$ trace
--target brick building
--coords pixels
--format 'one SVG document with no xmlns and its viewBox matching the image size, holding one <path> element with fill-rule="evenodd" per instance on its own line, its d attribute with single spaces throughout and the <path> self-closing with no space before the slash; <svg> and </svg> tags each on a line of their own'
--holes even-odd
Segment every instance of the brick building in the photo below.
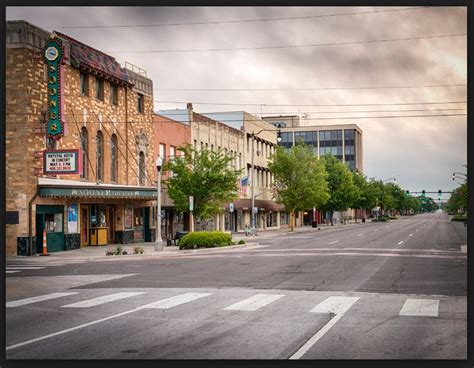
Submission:
<svg viewBox="0 0 474 368">
<path fill-rule="evenodd" d="M 114 58 L 59 32 L 52 34 L 24 21 L 8 21 L 7 25 L 6 48 L 6 209 L 9 216 L 6 232 L 6 254 L 32 254 L 41 250 L 43 229 L 47 231 L 48 251 L 74 249 L 83 246 L 153 240 L 155 223 L 151 208 L 156 201 L 156 179 L 153 142 L 153 86 L 145 71 L 139 69 L 123 68 Z M 70 164 L 64 172 L 53 171 L 67 159 Z"/>
<path fill-rule="evenodd" d="M 178 148 L 186 145 L 191 144 L 191 128 L 187 123 L 174 120 L 158 114 L 154 114 L 154 132 L 155 162 L 159 155 L 163 160 L 163 163 L 183 154 Z M 166 186 L 163 186 L 161 196 L 162 220 L 162 230 L 161 232 L 163 239 L 172 239 L 177 231 L 181 231 L 188 228 L 185 223 L 187 220 L 186 214 L 181 214 L 177 213 L 173 202 L 168 196 Z M 166 179 L 167 173 L 163 173 L 163 179 Z"/>
<path fill-rule="evenodd" d="M 268 161 L 276 146 L 277 136 L 275 127 L 256 116 L 243 111 L 208 113 L 199 114 L 193 111 L 193 106 L 189 103 L 186 109 L 164 110 L 159 114 L 187 123 L 191 126 L 191 141 L 195 149 L 223 150 L 234 158 L 233 163 L 234 167 L 242 170 L 242 175 L 239 185 L 239 198 L 233 202 L 233 212 L 229 208 L 229 204 L 225 204 L 223 212 L 214 219 L 202 224 L 196 223 L 196 230 L 205 229 L 215 229 L 229 231 L 243 231 L 246 225 L 251 223 L 251 194 L 252 172 L 252 133 L 255 133 L 255 139 L 253 153 L 255 171 L 254 188 L 255 205 L 258 209 L 256 216 L 256 225 L 258 229 L 279 228 L 281 224 L 287 224 L 287 218 L 283 206 L 276 203 L 273 199 L 272 185 L 273 179 L 268 167 Z"/>
</svg>

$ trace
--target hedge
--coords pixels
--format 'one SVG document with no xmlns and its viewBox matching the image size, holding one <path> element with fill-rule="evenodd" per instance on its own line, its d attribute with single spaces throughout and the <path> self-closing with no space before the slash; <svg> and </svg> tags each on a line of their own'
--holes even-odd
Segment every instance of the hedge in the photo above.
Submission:
<svg viewBox="0 0 474 368">
<path fill-rule="evenodd" d="M 201 231 L 199 232 L 194 232 L 186 234 L 179 242 L 179 249 L 209 248 L 216 247 L 220 247 L 225 246 L 232 245 L 232 240 L 230 234 L 218 231 Z"/>
</svg>

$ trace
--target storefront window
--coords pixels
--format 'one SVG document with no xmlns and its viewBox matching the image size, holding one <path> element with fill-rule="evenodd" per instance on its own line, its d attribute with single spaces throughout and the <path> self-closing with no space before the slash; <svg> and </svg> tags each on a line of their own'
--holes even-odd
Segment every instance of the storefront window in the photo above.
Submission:
<svg viewBox="0 0 474 368">
<path fill-rule="evenodd" d="M 288 225 L 288 214 L 284 212 L 281 212 L 280 215 L 280 224 L 283 225 Z"/>
<path fill-rule="evenodd" d="M 45 216 L 45 227 L 46 231 L 51 232 L 62 232 L 63 230 L 63 214 L 61 213 L 54 213 L 56 214 L 50 213 L 46 213 Z"/>
<path fill-rule="evenodd" d="M 127 207 L 125 207 L 125 228 L 127 229 L 131 229 L 133 225 L 133 208 L 129 206 Z"/>
</svg>

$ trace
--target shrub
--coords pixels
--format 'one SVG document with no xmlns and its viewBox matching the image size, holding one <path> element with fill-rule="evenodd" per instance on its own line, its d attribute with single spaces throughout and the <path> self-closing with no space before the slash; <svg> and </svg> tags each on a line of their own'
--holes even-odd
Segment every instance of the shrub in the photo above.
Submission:
<svg viewBox="0 0 474 368">
<path fill-rule="evenodd" d="M 232 240 L 230 234 L 218 231 L 202 231 L 200 232 L 195 232 L 187 234 L 180 240 L 179 245 L 179 249 L 186 249 L 205 248 L 218 247 L 232 245 Z"/>
<path fill-rule="evenodd" d="M 121 246 L 117 246 L 114 250 L 113 253 L 114 251 L 114 255 L 121 255 L 122 253 L 122 248 Z"/>
<path fill-rule="evenodd" d="M 114 249 L 112 248 L 108 248 L 108 249 L 105 254 L 107 256 L 115 255 L 114 254 Z"/>
<path fill-rule="evenodd" d="M 240 239 L 242 240 L 239 240 L 238 244 L 245 244 L 245 240 L 244 239 Z"/>
<path fill-rule="evenodd" d="M 133 250 L 133 254 L 142 254 L 144 253 L 144 249 L 141 247 L 134 247 Z"/>
<path fill-rule="evenodd" d="M 467 221 L 467 216 L 465 215 L 454 215 L 452 219 L 450 220 L 453 221 Z"/>
<path fill-rule="evenodd" d="M 125 250 L 123 250 L 122 253 L 122 255 L 126 255 L 129 253 Z"/>
</svg>

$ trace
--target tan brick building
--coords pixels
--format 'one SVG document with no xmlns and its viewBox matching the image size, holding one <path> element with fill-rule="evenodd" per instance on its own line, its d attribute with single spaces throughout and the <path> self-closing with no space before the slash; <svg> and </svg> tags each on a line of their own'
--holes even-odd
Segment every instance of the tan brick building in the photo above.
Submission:
<svg viewBox="0 0 474 368">
<path fill-rule="evenodd" d="M 255 217 L 257 229 L 279 228 L 283 218 L 283 223 L 287 223 L 284 206 L 277 204 L 273 199 L 272 185 L 273 179 L 268 167 L 268 161 L 276 146 L 277 134 L 275 127 L 256 116 L 243 111 L 208 113 L 199 114 L 193 111 L 193 106 L 189 103 L 186 109 L 166 110 L 159 113 L 191 125 L 191 140 L 194 148 L 215 150 L 222 149 L 233 157 L 233 167 L 242 170 L 239 192 L 239 199 L 233 202 L 233 212 L 229 208 L 229 204 L 225 205 L 223 212 L 214 219 L 204 224 L 196 224 L 196 230 L 205 229 L 216 229 L 226 231 L 244 231 L 246 225 L 251 223 L 252 148 L 252 133 L 255 133 L 255 138 L 253 152 L 255 172 L 254 187 L 255 207 L 259 209 Z"/>
<path fill-rule="evenodd" d="M 155 223 L 152 208 L 156 200 L 156 171 L 154 163 L 153 132 L 153 86 L 145 71 L 135 68 L 122 68 L 114 58 L 61 33 L 51 34 L 40 28 L 23 21 L 8 21 L 7 26 L 6 73 L 6 209 L 10 219 L 6 231 L 6 254 L 29 254 L 41 251 L 43 230 L 47 231 L 48 251 L 74 249 L 83 246 L 153 240 Z M 44 171 L 45 151 L 76 150 L 78 170 L 73 174 L 60 174 Z M 60 118 L 63 134 L 56 141 L 48 134 L 54 113 L 50 106 L 55 106 L 54 97 L 60 106 Z M 44 47 L 53 38 L 62 48 L 62 58 L 58 65 L 58 74 L 51 75 L 54 68 L 47 57 L 56 58 L 55 52 Z"/>
</svg>

